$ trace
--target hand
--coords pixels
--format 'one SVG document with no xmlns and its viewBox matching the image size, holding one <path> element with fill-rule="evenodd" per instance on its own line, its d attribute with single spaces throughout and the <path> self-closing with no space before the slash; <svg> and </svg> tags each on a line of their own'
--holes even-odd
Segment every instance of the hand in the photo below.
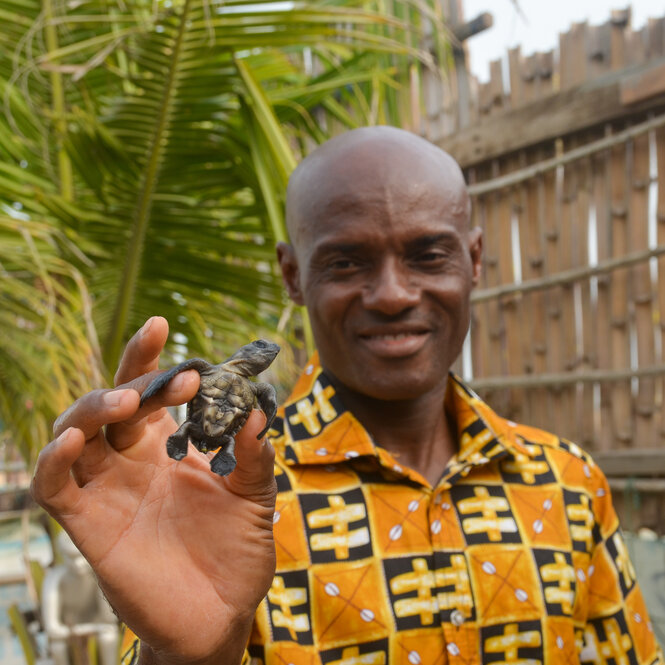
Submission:
<svg viewBox="0 0 665 665">
<path fill-rule="evenodd" d="M 129 342 L 119 366 L 114 389 L 93 391 L 78 400 L 58 418 L 53 430 L 57 438 L 46 446 L 39 457 L 32 485 L 33 497 L 63 526 L 97 573 L 101 588 L 122 620 L 141 638 L 156 663 L 239 663 L 250 630 L 254 612 L 271 584 L 275 565 L 272 525 L 276 489 L 273 470 L 274 452 L 269 444 L 255 439 L 265 421 L 260 411 L 254 411 L 236 438 L 237 468 L 225 479 L 210 472 L 208 459 L 190 444 L 188 457 L 178 463 L 166 456 L 165 441 L 177 426 L 164 407 L 187 402 L 197 391 L 200 376 L 194 371 L 183 372 L 139 409 L 139 396 L 154 376 L 169 329 L 165 319 L 153 316 Z"/>
</svg>

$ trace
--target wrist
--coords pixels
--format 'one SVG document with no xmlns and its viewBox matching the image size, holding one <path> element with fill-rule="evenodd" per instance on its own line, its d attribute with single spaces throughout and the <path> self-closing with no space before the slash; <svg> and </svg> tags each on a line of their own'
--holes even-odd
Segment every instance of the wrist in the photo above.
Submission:
<svg viewBox="0 0 665 665">
<path fill-rule="evenodd" d="M 243 657 L 245 652 L 245 648 L 237 649 L 224 650 L 223 654 L 214 655 L 194 661 L 190 658 L 168 657 L 163 654 L 156 653 L 147 643 L 140 641 L 137 647 L 138 657 L 135 665 L 186 665 L 227 665 L 241 665 L 244 661 Z M 230 653 L 237 651 L 237 653 Z"/>
<path fill-rule="evenodd" d="M 157 648 L 142 640 L 138 640 L 137 647 L 138 657 L 135 661 L 136 665 L 240 665 L 246 662 L 245 655 L 253 623 L 253 614 L 249 621 L 243 620 L 236 616 L 232 622 L 233 626 L 229 626 L 229 630 L 225 632 L 226 637 L 222 637 L 218 643 L 203 647 L 202 643 L 197 643 L 197 635 L 193 634 L 189 639 L 179 639 L 177 647 Z"/>
</svg>

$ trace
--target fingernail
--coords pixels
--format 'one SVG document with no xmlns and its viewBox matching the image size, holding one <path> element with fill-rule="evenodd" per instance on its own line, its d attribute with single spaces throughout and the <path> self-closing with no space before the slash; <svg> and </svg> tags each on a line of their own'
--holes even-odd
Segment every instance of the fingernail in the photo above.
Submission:
<svg viewBox="0 0 665 665">
<path fill-rule="evenodd" d="M 147 335 L 150 329 L 155 318 L 154 316 L 148 319 L 144 324 L 141 329 L 141 336 L 143 336 Z"/>
<path fill-rule="evenodd" d="M 69 436 L 73 428 L 69 427 L 63 431 L 60 435 L 56 437 L 54 443 L 59 444 L 65 441 Z"/>
<path fill-rule="evenodd" d="M 53 440 L 52 444 L 55 448 L 59 448 L 61 446 L 66 444 L 68 440 L 72 435 L 74 431 L 74 427 L 70 426 L 62 432 Z"/>
<path fill-rule="evenodd" d="M 109 407 L 117 407 L 120 403 L 123 397 L 126 390 L 113 390 L 106 392 L 103 396 L 103 400 L 105 405 Z"/>
</svg>

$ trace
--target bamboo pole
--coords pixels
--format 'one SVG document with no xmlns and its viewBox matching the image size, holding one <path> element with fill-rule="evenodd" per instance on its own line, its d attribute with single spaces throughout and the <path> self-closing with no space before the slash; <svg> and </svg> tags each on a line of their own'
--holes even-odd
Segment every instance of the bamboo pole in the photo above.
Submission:
<svg viewBox="0 0 665 665">
<path fill-rule="evenodd" d="M 625 130 L 606 137 L 592 143 L 575 148 L 565 153 L 515 172 L 478 183 L 468 187 L 469 195 L 478 196 L 515 185 L 534 177 L 602 151 L 607 150 L 626 143 L 635 138 L 659 128 L 665 126 L 665 114 L 662 114 Z"/>
<path fill-rule="evenodd" d="M 632 180 L 630 184 L 629 232 L 631 249 L 649 249 L 648 220 L 649 162 L 650 157 L 649 138 L 646 134 L 634 139 L 632 153 Z M 650 263 L 635 264 L 631 271 L 632 293 L 633 306 L 635 313 L 635 329 L 637 360 L 639 366 L 653 365 L 655 361 L 654 342 L 653 288 L 651 278 Z M 652 441 L 654 436 L 653 427 L 654 405 L 654 382 L 651 376 L 639 380 L 635 400 L 636 429 L 635 434 L 637 442 Z"/>
<path fill-rule="evenodd" d="M 521 268 L 520 256 L 513 253 L 515 241 L 513 219 L 516 203 L 513 191 L 503 193 L 498 204 L 498 221 L 499 229 L 497 250 L 499 259 L 498 270 L 499 284 L 515 283 Z M 503 327 L 503 342 L 505 357 L 505 370 L 508 375 L 521 374 L 524 370 L 524 361 L 521 320 L 521 299 L 508 296 L 499 299 L 500 314 Z M 523 394 L 518 390 L 511 390 L 504 396 L 506 401 L 504 411 L 508 417 L 514 420 L 522 420 Z M 510 170 L 516 167 L 518 158 L 513 157 L 502 163 L 502 169 Z"/>
<path fill-rule="evenodd" d="M 656 159 L 656 165 L 658 177 L 657 204 L 656 210 L 657 220 L 657 240 L 659 244 L 665 244 L 665 127 L 655 131 Z M 665 361 L 665 255 L 659 259 L 657 264 L 658 276 L 657 280 L 658 288 L 658 315 L 656 320 L 659 326 L 660 338 L 660 362 Z M 659 414 L 658 443 L 665 443 L 665 376 L 659 383 L 660 388 L 659 395 L 660 405 Z"/>
<path fill-rule="evenodd" d="M 544 236 L 542 207 L 543 181 L 541 177 L 525 183 L 520 192 L 520 205 L 516 213 L 520 238 L 522 276 L 528 279 L 543 278 L 545 265 L 544 252 Z M 545 319 L 546 315 L 545 294 L 539 291 L 524 295 L 521 304 L 521 327 L 528 341 L 525 346 L 524 372 L 529 373 L 540 373 L 546 371 L 546 334 Z M 523 420 L 543 426 L 548 422 L 547 403 L 547 394 L 542 388 L 531 391 L 525 391 L 524 396 L 528 414 Z M 542 158 L 542 150 L 538 149 L 533 156 L 538 160 Z"/>
<path fill-rule="evenodd" d="M 561 196 L 562 186 L 562 168 L 555 172 L 550 172 L 545 175 L 545 180 L 547 184 L 545 198 L 546 259 L 547 273 L 554 274 L 561 270 L 561 244 L 560 221 L 562 214 Z M 548 372 L 560 372 L 564 365 L 563 355 L 562 308 L 562 285 L 557 285 L 547 291 L 547 329 L 546 333 L 547 359 L 546 367 Z M 560 390 L 555 390 L 550 393 L 548 405 L 552 422 L 556 421 L 558 417 L 563 411 L 563 402 Z M 555 149 L 559 152 L 562 148 L 560 140 Z"/>
<path fill-rule="evenodd" d="M 638 264 L 645 263 L 652 259 L 665 256 L 665 236 L 662 243 L 651 249 L 637 251 L 598 262 L 598 264 L 564 270 L 548 276 L 527 280 L 519 284 L 508 284 L 490 288 L 481 289 L 472 293 L 471 299 L 474 304 L 493 300 L 502 296 L 521 294 L 569 285 L 579 281 L 609 274 L 620 269 L 630 268 Z"/>
<path fill-rule="evenodd" d="M 561 188 L 558 198 L 561 211 L 558 222 L 560 253 L 560 269 L 568 270 L 578 268 L 578 241 L 577 232 L 579 221 L 576 217 L 578 187 L 577 170 L 576 165 L 571 164 L 564 167 Z M 578 340 L 578 329 L 575 303 L 579 282 L 565 284 L 560 290 L 560 304 L 561 308 L 560 329 L 562 353 L 561 358 L 562 363 L 557 370 L 576 371 L 579 363 Z M 564 435 L 577 441 L 579 437 L 580 416 L 578 407 L 579 401 L 575 385 L 560 386 L 561 413 L 567 414 Z"/>
<path fill-rule="evenodd" d="M 665 364 L 659 364 L 648 367 L 614 369 L 606 370 L 590 370 L 573 373 L 569 372 L 549 372 L 539 375 L 502 376 L 502 375 L 475 378 L 468 383 L 475 390 L 499 390 L 513 388 L 527 388 L 532 389 L 538 387 L 560 388 L 580 383 L 606 382 L 619 383 L 635 378 L 665 376 Z"/>
<path fill-rule="evenodd" d="M 590 280 L 576 282 L 575 318 L 578 331 L 577 341 L 578 345 L 577 371 L 597 367 L 596 349 L 598 345 L 592 334 L 595 315 L 595 304 L 592 300 Z M 577 164 L 577 174 L 578 182 L 575 218 L 577 250 L 575 260 L 580 268 L 589 264 L 590 202 L 591 161 L 588 157 Z M 594 412 L 594 385 L 583 384 L 578 386 L 576 404 L 578 424 L 578 434 L 575 440 L 586 448 L 593 447 L 595 440 L 593 410 Z"/>
<path fill-rule="evenodd" d="M 611 233 L 609 195 L 610 188 L 609 175 L 609 153 L 599 153 L 594 155 L 593 184 L 593 195 L 596 231 L 597 259 L 596 267 L 590 264 L 590 268 L 604 267 L 608 265 L 610 253 Z M 590 276 L 590 283 L 595 284 L 597 301 L 595 315 L 592 319 L 593 337 L 597 341 L 610 339 L 611 324 L 609 282 L 608 273 L 610 269 Z M 593 411 L 596 418 L 596 447 L 602 449 L 610 449 L 612 441 L 612 415 L 611 386 L 601 382 L 598 386 L 599 411 Z M 597 369 L 608 370 L 611 366 L 611 351 L 608 343 L 596 343 Z"/>
<path fill-rule="evenodd" d="M 624 257 L 628 250 L 628 236 L 627 183 L 631 178 L 627 146 L 618 146 L 613 149 L 611 157 L 611 232 L 612 236 L 611 251 L 614 258 Z M 611 322 L 610 339 L 612 366 L 615 369 L 630 367 L 630 318 L 628 306 L 629 293 L 628 270 L 621 268 L 613 270 L 610 279 L 610 296 Z M 627 446 L 632 442 L 634 431 L 630 380 L 613 384 L 612 395 L 612 416 L 615 447 Z"/>
</svg>

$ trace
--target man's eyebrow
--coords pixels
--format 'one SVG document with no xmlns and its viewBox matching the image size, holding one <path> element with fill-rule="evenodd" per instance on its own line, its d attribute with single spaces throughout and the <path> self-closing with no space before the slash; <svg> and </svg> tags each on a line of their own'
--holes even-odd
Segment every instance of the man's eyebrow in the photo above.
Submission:
<svg viewBox="0 0 665 665">
<path fill-rule="evenodd" d="M 409 248 L 413 250 L 424 249 L 433 245 L 440 244 L 446 244 L 457 243 L 459 240 L 458 234 L 449 231 L 439 233 L 429 234 L 418 236 L 410 240 L 406 243 Z"/>
<path fill-rule="evenodd" d="M 313 255 L 314 256 L 322 255 L 332 253 L 339 253 L 341 254 L 354 252 L 366 247 L 366 243 L 358 242 L 324 242 L 314 248 Z"/>
</svg>

